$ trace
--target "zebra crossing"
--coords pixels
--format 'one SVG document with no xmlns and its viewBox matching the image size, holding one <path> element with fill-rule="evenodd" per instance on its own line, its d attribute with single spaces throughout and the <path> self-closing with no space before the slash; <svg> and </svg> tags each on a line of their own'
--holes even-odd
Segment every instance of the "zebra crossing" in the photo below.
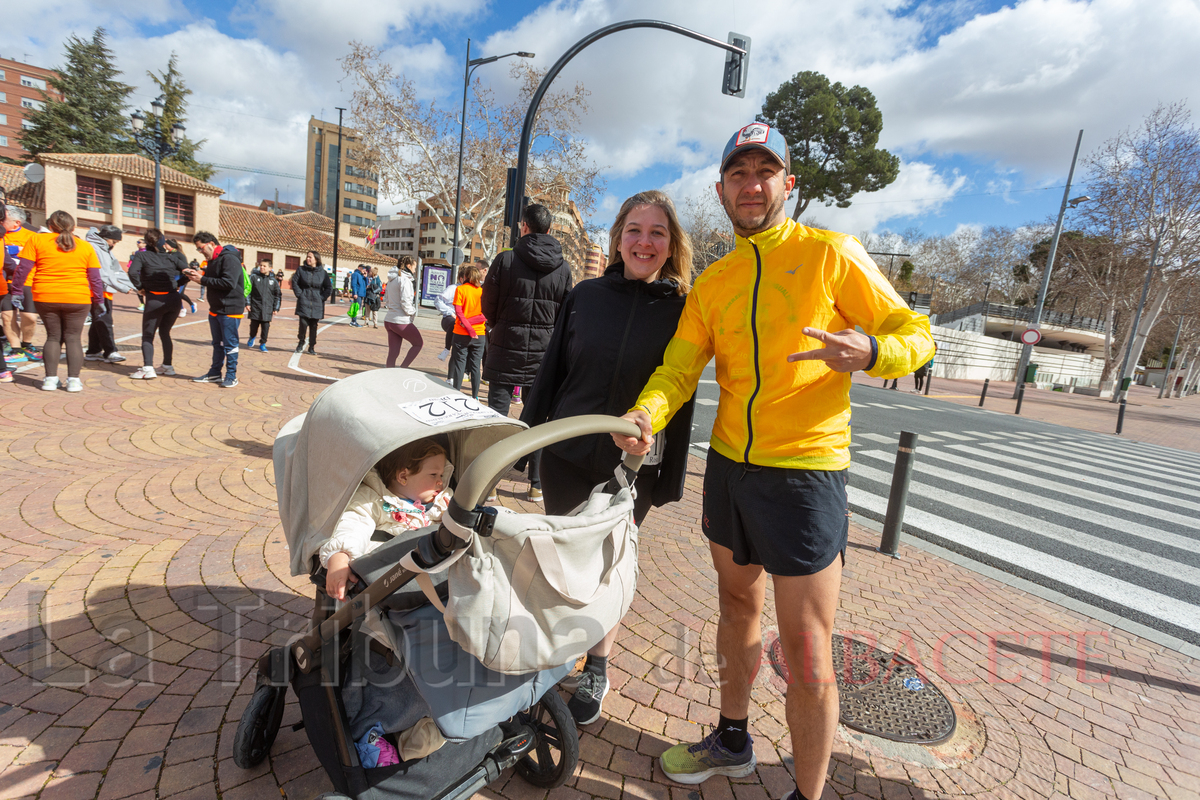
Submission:
<svg viewBox="0 0 1200 800">
<path fill-rule="evenodd" d="M 926 540 L 1200 645 L 1200 455 L 1074 430 L 968 430 L 934 430 L 919 435 L 904 527 L 905 534 Z M 899 435 L 855 431 L 849 491 L 852 512 L 880 521 L 885 517 Z"/>
</svg>

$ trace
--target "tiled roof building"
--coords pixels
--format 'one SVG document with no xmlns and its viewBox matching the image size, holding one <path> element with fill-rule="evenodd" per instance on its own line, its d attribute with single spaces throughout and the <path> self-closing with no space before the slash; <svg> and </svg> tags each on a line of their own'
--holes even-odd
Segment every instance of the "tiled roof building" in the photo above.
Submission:
<svg viewBox="0 0 1200 800">
<path fill-rule="evenodd" d="M 294 221 L 295 215 L 279 215 L 238 204 L 222 202 L 220 206 L 220 241 L 233 245 L 243 252 L 245 264 L 256 264 L 267 259 L 276 269 L 295 270 L 308 250 L 315 250 L 327 265 L 332 261 L 332 236 L 319 230 Z M 364 263 L 384 269 L 394 264 L 394 259 L 341 238 L 338 251 L 339 271 Z"/>
<path fill-rule="evenodd" d="M 72 168 L 77 171 L 84 170 L 154 183 L 154 162 L 143 156 L 132 154 L 42 154 L 36 159 L 44 165 L 57 165 Z M 160 168 L 162 186 L 185 189 L 215 196 L 223 194 L 221 188 L 164 165 Z"/>
</svg>

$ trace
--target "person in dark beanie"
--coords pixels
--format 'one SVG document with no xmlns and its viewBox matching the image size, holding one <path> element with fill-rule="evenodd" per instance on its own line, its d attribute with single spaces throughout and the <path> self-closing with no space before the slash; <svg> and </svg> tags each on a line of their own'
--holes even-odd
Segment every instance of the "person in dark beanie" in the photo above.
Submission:
<svg viewBox="0 0 1200 800">
<path fill-rule="evenodd" d="M 213 346 L 213 359 L 208 373 L 192 380 L 199 383 L 220 383 L 224 389 L 238 386 L 237 373 L 239 338 L 238 328 L 245 309 L 245 278 L 240 253 L 230 245 L 222 246 L 214 235 L 206 231 L 198 231 L 193 237 L 193 243 L 208 261 L 204 274 L 190 268 L 183 273 L 189 280 L 197 282 L 207 291 L 210 329 Z M 226 370 L 223 382 L 221 375 L 223 365 Z"/>
<path fill-rule="evenodd" d="M 501 252 L 493 262 L 482 287 L 482 308 L 489 325 L 483 375 L 489 386 L 488 406 L 502 415 L 507 415 L 516 389 L 520 388 L 526 395 L 536 376 L 554 330 L 556 317 L 573 282 L 570 268 L 563 259 L 560 242 L 548 233 L 552 220 L 551 211 L 542 204 L 531 204 L 524 209 L 520 226 L 520 236 L 514 249 Z M 540 502 L 542 497 L 538 458 L 536 454 L 529 459 L 530 473 L 529 499 Z"/>
<path fill-rule="evenodd" d="M 114 336 L 112 311 L 113 307 L 112 297 L 115 292 L 133 293 L 135 289 L 126 272 L 111 252 L 113 248 L 123 237 L 122 229 L 109 225 L 98 228 L 90 228 L 85 239 L 95 250 L 101 265 L 100 274 L 104 289 L 103 313 L 92 317 L 92 323 L 89 329 L 85 360 L 92 361 L 104 360 L 113 363 L 127 360 L 118 351 Z"/>
</svg>

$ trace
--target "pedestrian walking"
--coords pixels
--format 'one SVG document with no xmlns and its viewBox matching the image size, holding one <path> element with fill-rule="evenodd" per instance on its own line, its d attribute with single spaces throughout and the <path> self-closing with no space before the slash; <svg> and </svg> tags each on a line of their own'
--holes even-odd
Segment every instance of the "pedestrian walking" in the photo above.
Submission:
<svg viewBox="0 0 1200 800">
<path fill-rule="evenodd" d="M 349 315 L 351 320 L 351 327 L 363 327 L 357 319 L 362 316 L 366 298 L 367 288 L 369 281 L 366 273 L 367 267 L 361 263 L 350 275 L 351 306 Z"/>
<path fill-rule="evenodd" d="M 59 210 L 50 214 L 46 223 L 51 232 L 34 234 L 22 248 L 11 291 L 11 300 L 16 310 L 22 310 L 26 277 L 30 275 L 31 300 L 36 304 L 46 330 L 43 391 L 59 388 L 58 368 L 63 345 L 66 345 L 68 374 L 66 390 L 79 393 L 84 388 L 80 377 L 83 361 L 82 332 L 85 320 L 92 309 L 98 317 L 103 301 L 103 286 L 100 274 L 100 264 L 94 249 L 82 240 L 74 236 L 75 220 L 69 213 Z"/>
<path fill-rule="evenodd" d="M 15 276 L 18 261 L 15 254 L 5 269 L 4 276 L 7 292 L 0 300 L 0 316 L 7 341 L 4 352 L 6 359 L 16 362 L 40 362 L 42 358 L 40 350 L 32 343 L 37 327 L 37 310 L 30 286 L 25 286 L 21 293 L 20 310 L 14 302 L 15 296 L 11 284 Z M 3 225 L 6 246 L 19 252 L 37 232 L 26 224 L 27 216 L 25 210 L 9 205 L 5 209 L 5 218 Z"/>
<path fill-rule="evenodd" d="M 86 361 L 107 361 L 111 363 L 125 362 L 126 358 L 118 352 L 113 325 L 113 293 L 135 293 L 135 286 L 112 253 L 112 248 L 123 239 L 122 229 L 109 225 L 98 228 L 90 228 L 84 239 L 94 248 L 101 267 L 100 274 L 104 290 L 103 310 L 99 315 L 93 315 L 88 331 L 88 342 L 84 357 Z"/>
<path fill-rule="evenodd" d="M 246 309 L 249 320 L 249 328 L 247 348 L 252 350 L 256 345 L 256 337 L 258 342 L 258 349 L 262 352 L 267 352 L 267 342 L 273 313 L 278 312 L 282 301 L 282 291 L 278 280 L 273 272 L 271 262 L 263 261 L 258 264 L 258 270 L 250 275 L 251 290 L 246 299 Z"/>
<path fill-rule="evenodd" d="M 693 394 L 704 368 L 714 357 L 721 398 L 707 459 L 701 522 L 717 574 L 718 623 L 719 719 L 716 728 L 698 744 L 682 743 L 668 749 L 659 758 L 665 776 L 682 784 L 697 784 L 716 774 L 742 778 L 757 766 L 747 724 L 750 693 L 762 654 L 760 623 L 768 575 L 772 577 L 779 638 L 793 680 L 786 689 L 786 715 L 792 738 L 795 788 L 785 800 L 816 800 L 822 796 L 839 712 L 831 639 L 848 537 L 847 470 L 849 465 L 850 373 L 860 369 L 877 378 L 906 376 L 934 353 L 927 317 L 909 310 L 854 237 L 805 227 L 788 219 L 783 206 L 795 183 L 784 136 L 762 122 L 736 130 L 723 152 L 716 192 L 736 232 L 735 250 L 707 268 L 694 285 L 664 359 L 625 417 L 641 427 L 642 438 L 613 436 L 619 447 L 636 455 L 651 452 L 656 436 Z"/>
<path fill-rule="evenodd" d="M 387 308 L 384 319 L 384 325 L 388 338 L 388 348 L 387 367 L 394 367 L 404 341 L 408 341 L 411 347 L 400 366 L 405 369 L 413 362 L 423 347 L 423 338 L 416 325 L 417 304 L 416 299 L 416 260 L 408 255 L 399 257 L 397 266 L 390 271 L 385 298 Z"/>
<path fill-rule="evenodd" d="M 915 383 L 915 390 L 918 394 L 922 391 L 929 368 L 929 364 L 923 364 L 914 371 L 913 375 Z"/>
<path fill-rule="evenodd" d="M 466 266 L 464 282 L 458 285 L 454 298 L 455 321 L 452 351 L 450 358 L 449 379 L 456 390 L 461 390 L 465 373 L 470 373 L 472 384 L 472 397 L 478 400 L 480 384 L 480 363 L 482 359 L 486 319 L 481 311 L 481 286 L 483 271 L 477 264 Z"/>
<path fill-rule="evenodd" d="M 193 237 L 193 243 L 207 259 L 208 266 L 204 274 L 190 269 L 184 273 L 189 279 L 200 283 L 208 291 L 209 320 L 213 349 L 212 363 L 207 373 L 192 380 L 198 383 L 220 383 L 224 389 L 238 386 L 237 373 L 239 346 L 239 324 L 244 314 L 245 302 L 245 276 L 240 253 L 232 245 L 221 245 L 216 236 L 206 231 L 198 231 Z M 225 370 L 224 380 L 221 375 L 223 365 Z"/>
<path fill-rule="evenodd" d="M 7 210 L 4 204 L 0 201 L 0 269 L 5 274 L 0 274 L 0 303 L 8 299 L 8 281 L 4 276 L 11 267 L 14 271 L 18 264 L 17 254 L 20 248 L 15 244 L 10 247 L 6 240 L 6 230 L 4 224 L 7 220 Z M 7 383 L 12 383 L 14 379 L 8 363 L 8 355 L 9 345 L 6 339 L 4 346 L 4 353 L 0 355 L 0 382 Z"/>
<path fill-rule="evenodd" d="M 365 311 L 363 318 L 365 322 L 370 322 L 373 328 L 378 328 L 377 313 L 381 306 L 383 297 L 383 285 L 378 274 L 378 267 L 371 267 L 369 272 L 364 307 Z"/>
<path fill-rule="evenodd" d="M 150 380 L 162 375 L 174 376 L 172 330 L 184 302 L 178 290 L 187 262 L 178 250 L 168 253 L 161 231 L 151 228 L 144 235 L 145 249 L 134 253 L 128 277 L 144 298 L 141 343 L 143 366 L 132 374 L 131 379 Z M 163 362 L 157 369 L 154 365 L 154 337 L 157 331 L 162 347 Z"/>
<path fill-rule="evenodd" d="M 660 364 L 685 306 L 692 268 L 692 247 L 667 194 L 648 190 L 625 200 L 610 231 L 609 265 L 601 278 L 582 282 L 567 295 L 531 390 L 526 393 L 521 420 L 532 426 L 554 419 L 586 414 L 619 415 L 633 405 L 641 389 Z M 570 438 L 542 450 L 541 474 L 546 514 L 563 516 L 588 499 L 593 488 L 610 480 L 624 455 L 609 435 Z M 683 496 L 692 421 L 692 404 L 689 399 L 676 414 L 637 474 L 634 522 L 640 526 L 651 508 L 679 500 Z M 578 724 L 587 725 L 599 718 L 608 686 L 606 663 L 618 633 L 619 625 L 589 651 L 582 675 L 568 706 Z"/>
<path fill-rule="evenodd" d="M 445 333 L 444 349 L 438 356 L 439 360 L 445 361 L 451 353 L 456 319 L 454 309 L 454 299 L 458 286 L 464 282 L 468 264 L 462 264 L 457 269 L 454 282 L 439 294 L 434 297 L 435 306 L 442 316 L 440 323 L 442 329 Z"/>
<path fill-rule="evenodd" d="M 317 328 L 320 321 L 325 316 L 325 303 L 333 293 L 333 282 L 318 253 L 310 250 L 306 254 L 304 261 L 292 276 L 292 291 L 296 298 L 296 314 L 299 319 L 298 341 L 294 352 L 299 353 L 303 351 L 306 337 L 308 342 L 308 354 L 316 355 Z"/>
<path fill-rule="evenodd" d="M 488 382 L 488 407 L 507 417 L 514 394 L 527 393 L 542 364 L 563 301 L 572 286 L 570 267 L 563 261 L 561 244 L 548 232 L 553 218 L 548 208 L 541 204 L 529 204 L 523 211 L 519 228 L 520 236 L 513 250 L 505 250 L 495 258 L 482 286 L 481 307 L 488 322 L 487 351 L 484 359 L 483 376 Z M 530 485 L 527 497 L 535 502 L 543 499 L 539 469 L 539 453 L 533 453 L 528 460 Z"/>
</svg>

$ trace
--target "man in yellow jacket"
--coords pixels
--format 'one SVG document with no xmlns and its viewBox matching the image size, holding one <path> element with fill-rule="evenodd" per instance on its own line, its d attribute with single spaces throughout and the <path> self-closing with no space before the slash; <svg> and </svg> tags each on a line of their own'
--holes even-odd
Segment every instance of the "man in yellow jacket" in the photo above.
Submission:
<svg viewBox="0 0 1200 800">
<path fill-rule="evenodd" d="M 831 639 L 848 533 L 846 486 L 850 438 L 849 376 L 857 369 L 880 378 L 907 375 L 934 355 L 928 318 L 910 311 L 853 236 L 800 226 L 787 218 L 783 206 L 794 185 L 786 141 L 779 132 L 760 122 L 737 130 L 724 150 L 716 191 L 737 233 L 735 250 L 711 266 L 697 279 L 663 361 L 626 417 L 642 427 L 642 439 L 614 436 L 622 450 L 644 454 L 675 411 L 692 396 L 704 367 L 715 357 L 720 400 L 705 473 L 702 524 L 718 576 L 720 610 L 717 638 L 721 682 L 720 723 L 701 743 L 675 745 L 660 757 L 665 775 L 681 783 L 697 784 L 714 775 L 746 776 L 756 768 L 751 741 L 746 729 L 750 692 L 761 658 L 760 618 L 768 574 L 773 580 L 780 637 L 792 677 L 786 700 L 797 786 L 789 800 L 817 800 L 822 793 L 840 708 L 832 666 Z"/>
</svg>

